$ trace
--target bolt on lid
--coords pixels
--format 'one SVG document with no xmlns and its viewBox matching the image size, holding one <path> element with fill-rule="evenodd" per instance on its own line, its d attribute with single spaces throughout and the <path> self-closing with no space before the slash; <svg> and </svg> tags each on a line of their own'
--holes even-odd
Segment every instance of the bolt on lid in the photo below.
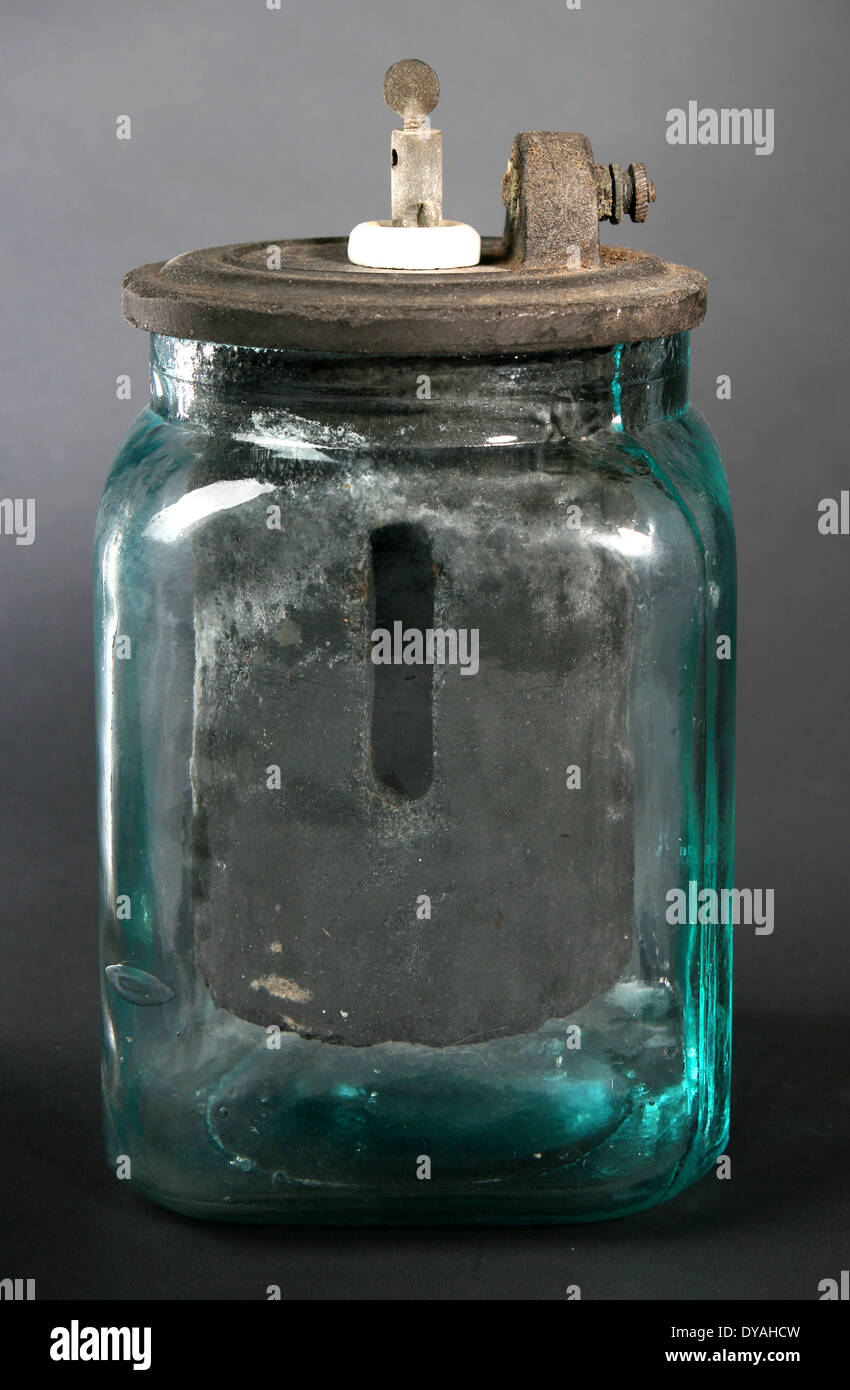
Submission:
<svg viewBox="0 0 850 1390">
<path fill-rule="evenodd" d="M 357 226 L 348 237 L 253 242 L 208 248 L 136 268 L 124 278 L 123 313 L 128 322 L 149 332 L 219 343 L 309 351 L 410 355 L 525 353 L 606 346 L 662 336 L 696 327 L 706 312 L 706 279 L 700 273 L 641 251 L 599 245 L 599 223 L 645 220 L 656 191 L 641 163 L 596 165 L 588 138 L 573 132 L 526 132 L 516 135 L 501 192 L 508 213 L 502 238 L 483 238 L 468 224 L 442 218 L 442 133 L 431 128 L 429 116 L 439 97 L 438 77 L 427 64 L 411 59 L 392 65 L 384 79 L 384 96 L 404 124 L 391 137 L 391 217 Z"/>
</svg>

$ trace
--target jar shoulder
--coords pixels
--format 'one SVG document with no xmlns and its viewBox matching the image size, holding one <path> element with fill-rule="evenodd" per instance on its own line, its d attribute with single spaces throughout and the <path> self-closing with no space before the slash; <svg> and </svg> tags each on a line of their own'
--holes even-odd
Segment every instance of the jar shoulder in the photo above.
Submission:
<svg viewBox="0 0 850 1390">
<path fill-rule="evenodd" d="M 105 486 L 97 522 L 98 546 L 118 533 L 118 541 L 151 532 L 151 523 L 172 505 L 193 497 L 193 530 L 215 528 L 219 514 L 259 499 L 297 508 L 311 492 L 318 507 L 341 494 L 352 519 L 359 508 L 363 522 L 388 510 L 403 510 L 405 496 L 414 508 L 429 498 L 429 508 L 446 516 L 474 507 L 480 522 L 503 527 L 567 516 L 571 497 L 596 523 L 584 530 L 589 544 L 613 524 L 647 526 L 655 533 L 657 554 L 667 545 L 690 545 L 734 564 L 734 533 L 728 485 L 718 445 L 707 422 L 695 408 L 630 430 L 626 427 L 601 430 L 584 440 L 553 440 L 544 445 L 495 447 L 485 450 L 404 450 L 404 446 L 364 452 L 322 451 L 302 444 L 287 431 L 255 437 L 203 430 L 163 417 L 148 407 L 136 418 L 119 450 Z M 152 527 L 161 541 L 163 525 Z"/>
</svg>

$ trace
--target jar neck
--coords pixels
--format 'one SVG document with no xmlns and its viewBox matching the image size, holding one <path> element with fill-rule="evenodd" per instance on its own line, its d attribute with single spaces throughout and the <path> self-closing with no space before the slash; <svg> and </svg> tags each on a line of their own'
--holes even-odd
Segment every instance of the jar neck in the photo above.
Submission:
<svg viewBox="0 0 850 1390">
<path fill-rule="evenodd" d="M 155 335 L 151 336 L 151 404 L 162 417 L 235 436 L 292 455 L 369 452 L 392 443 L 407 448 L 482 448 L 583 440 L 603 430 L 631 432 L 682 413 L 688 407 L 689 333 L 683 333 L 633 344 L 536 356 L 411 358 L 329 355 L 221 345 Z"/>
</svg>

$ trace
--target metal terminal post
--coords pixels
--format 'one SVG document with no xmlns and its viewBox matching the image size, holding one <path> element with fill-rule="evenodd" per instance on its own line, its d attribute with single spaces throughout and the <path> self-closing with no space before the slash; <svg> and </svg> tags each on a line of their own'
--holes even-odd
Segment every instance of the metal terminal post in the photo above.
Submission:
<svg viewBox="0 0 850 1390">
<path fill-rule="evenodd" d="M 350 262 L 363 268 L 406 271 L 455 270 L 478 265 L 481 254 L 481 239 L 476 229 L 463 222 L 443 218 L 442 163 L 442 132 L 431 129 L 429 114 L 439 100 L 439 80 L 429 64 L 412 58 L 394 63 L 384 76 L 383 93 L 387 104 L 403 119 L 403 129 L 393 131 L 391 143 L 391 220 L 372 220 L 358 223 L 349 236 L 347 250 Z"/>
<path fill-rule="evenodd" d="M 439 100 L 439 83 L 436 73 L 428 64 L 416 59 L 406 59 L 393 64 L 384 77 L 383 91 L 386 102 L 403 120 L 403 129 L 392 132 L 391 147 L 391 191 L 392 225 L 396 227 L 434 227 L 442 224 L 442 132 L 431 129 L 429 115 Z"/>
</svg>

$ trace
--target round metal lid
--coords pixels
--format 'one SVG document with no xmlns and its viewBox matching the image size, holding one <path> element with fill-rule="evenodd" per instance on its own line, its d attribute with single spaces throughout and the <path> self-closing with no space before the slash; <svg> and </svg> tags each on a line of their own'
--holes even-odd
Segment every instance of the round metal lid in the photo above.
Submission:
<svg viewBox="0 0 850 1390">
<path fill-rule="evenodd" d="M 378 271 L 354 265 L 347 258 L 345 237 L 227 245 L 200 250 L 134 269 L 123 280 L 123 314 L 130 324 L 152 333 L 227 344 L 308 351 L 411 355 L 523 353 L 598 347 L 662 336 L 695 327 L 705 316 L 707 285 L 701 273 L 635 250 L 599 247 L 599 263 L 590 269 L 530 268 L 507 255 L 505 241 L 484 239 L 481 265 L 450 271 Z M 279 246 L 280 268 L 269 269 L 269 260 Z"/>
</svg>

